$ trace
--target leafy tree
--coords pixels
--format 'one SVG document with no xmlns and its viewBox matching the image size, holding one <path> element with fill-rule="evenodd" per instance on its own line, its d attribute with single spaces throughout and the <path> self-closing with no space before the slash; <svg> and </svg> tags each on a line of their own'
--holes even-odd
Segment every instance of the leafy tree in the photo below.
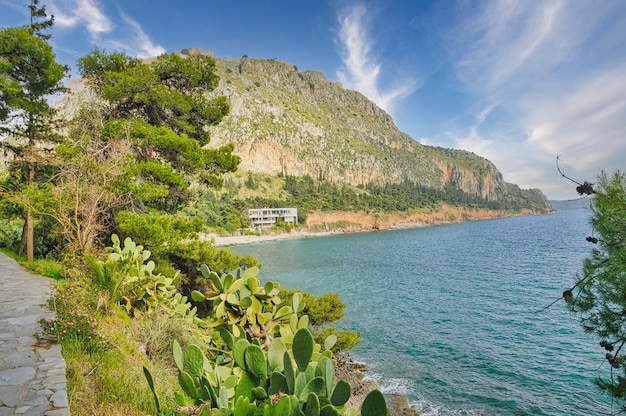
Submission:
<svg viewBox="0 0 626 416">
<path fill-rule="evenodd" d="M 587 241 L 596 245 L 591 254 L 584 262 L 583 268 L 573 288 L 565 291 L 563 296 L 571 311 L 578 315 L 585 330 L 601 338 L 600 346 L 606 350 L 606 358 L 611 367 L 610 378 L 597 380 L 599 387 L 609 393 L 626 409 L 626 318 L 626 175 L 619 171 L 610 176 L 603 173 L 595 190 L 590 190 L 588 185 L 586 190 L 578 191 L 582 194 L 595 194 L 592 205 L 592 215 L 591 223 L 595 231 L 593 236 L 587 237 Z"/>
<path fill-rule="evenodd" d="M 32 202 L 25 198 L 25 189 L 33 187 L 49 173 L 46 168 L 47 160 L 46 147 L 41 144 L 52 142 L 56 139 L 52 129 L 54 111 L 46 99 L 49 95 L 64 91 L 62 81 L 68 68 L 57 63 L 51 46 L 47 43 L 48 35 L 43 35 L 42 31 L 52 26 L 53 19 L 39 21 L 46 16 L 45 7 L 39 8 L 38 1 L 33 0 L 29 6 L 31 14 L 31 25 L 27 27 L 9 28 L 0 31 L 0 135 L 12 135 L 11 140 L 3 140 L 0 145 L 14 155 L 10 168 L 12 172 L 12 183 L 5 185 L 5 196 L 11 198 L 20 208 L 24 221 L 23 242 L 20 246 L 20 250 L 25 247 L 27 260 L 32 262 L 34 254 L 34 223 Z"/>
</svg>

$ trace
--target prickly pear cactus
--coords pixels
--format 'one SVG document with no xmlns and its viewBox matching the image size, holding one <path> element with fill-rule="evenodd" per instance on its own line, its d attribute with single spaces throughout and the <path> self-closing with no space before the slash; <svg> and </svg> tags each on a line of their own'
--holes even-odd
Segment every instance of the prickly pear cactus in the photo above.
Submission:
<svg viewBox="0 0 626 416">
<path fill-rule="evenodd" d="M 155 263 L 149 259 L 151 255 L 150 250 L 144 250 L 143 246 L 135 244 L 130 238 L 125 238 L 123 247 L 117 235 L 111 237 L 113 245 L 105 249 L 108 254 L 106 262 L 99 262 L 112 282 L 110 289 L 113 299 L 119 299 L 129 314 L 136 314 L 140 312 L 153 309 L 158 305 L 167 306 L 171 304 L 174 308 L 176 303 L 173 299 L 177 293 L 174 283 L 178 277 L 178 273 L 172 277 L 166 277 L 159 274 L 154 274 Z M 191 315 L 191 310 L 180 306 L 179 311 L 187 316 Z"/>
<path fill-rule="evenodd" d="M 205 265 L 201 265 L 202 276 L 209 281 L 213 290 L 209 293 L 202 293 L 196 290 L 191 293 L 192 299 L 196 302 L 212 302 L 212 312 L 206 319 L 207 326 L 213 329 L 218 336 L 214 338 L 216 343 L 226 344 L 230 348 L 237 339 L 246 338 L 255 338 L 260 340 L 263 348 L 267 349 L 276 335 L 293 335 L 299 326 L 297 312 L 302 310 L 299 295 L 295 296 L 292 305 L 281 305 L 281 300 L 279 296 L 280 288 L 278 282 L 266 282 L 263 286 L 257 277 L 259 267 L 253 267 L 244 271 L 238 270 L 236 274 L 226 273 L 219 275 L 211 270 Z M 302 325 L 306 324 L 301 317 Z"/>
</svg>

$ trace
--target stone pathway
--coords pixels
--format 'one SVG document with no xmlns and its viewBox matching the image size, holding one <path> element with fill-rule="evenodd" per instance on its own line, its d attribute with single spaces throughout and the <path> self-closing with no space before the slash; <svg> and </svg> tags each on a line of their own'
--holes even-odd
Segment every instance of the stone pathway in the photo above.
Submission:
<svg viewBox="0 0 626 416">
<path fill-rule="evenodd" d="M 40 328 L 37 322 L 42 318 L 49 318 L 55 315 L 43 305 L 52 294 L 52 280 L 42 276 L 30 274 L 12 259 L 0 252 L 0 416 L 15 415 L 32 416 L 36 415 L 55 416 L 70 416 L 66 389 L 65 362 L 62 357 L 59 344 L 49 342 L 38 337 Z"/>
</svg>

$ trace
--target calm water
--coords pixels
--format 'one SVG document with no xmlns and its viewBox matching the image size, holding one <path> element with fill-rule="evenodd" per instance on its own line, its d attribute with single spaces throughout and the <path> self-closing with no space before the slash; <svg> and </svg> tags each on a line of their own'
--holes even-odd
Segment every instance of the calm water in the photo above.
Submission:
<svg viewBox="0 0 626 416">
<path fill-rule="evenodd" d="M 560 303 L 543 312 L 537 312 L 557 298 L 572 282 L 590 248 L 584 238 L 591 233 L 586 210 L 572 210 L 553 215 L 499 219 L 436 227 L 283 241 L 236 247 L 233 251 L 254 255 L 263 265 L 261 279 L 279 281 L 282 286 L 322 294 L 328 292 L 338 293 L 347 305 L 344 318 L 338 326 L 362 332 L 362 342 L 354 352 L 355 358 L 370 365 L 369 376 L 376 379 L 384 391 L 406 394 L 422 415 L 599 415 L 615 413 L 609 399 L 597 391 L 592 382 L 597 376 L 609 374 L 596 340 L 580 330 L 577 322 Z"/>
</svg>

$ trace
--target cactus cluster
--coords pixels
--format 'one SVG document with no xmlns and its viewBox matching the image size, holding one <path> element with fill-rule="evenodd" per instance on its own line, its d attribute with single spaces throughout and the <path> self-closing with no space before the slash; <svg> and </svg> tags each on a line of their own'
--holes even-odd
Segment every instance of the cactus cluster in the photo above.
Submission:
<svg viewBox="0 0 626 416">
<path fill-rule="evenodd" d="M 352 387 L 345 380 L 335 380 L 335 362 L 331 349 L 338 339 L 334 334 L 326 338 L 323 346 L 315 342 L 308 328 L 309 321 L 307 315 L 297 316 L 305 308 L 300 293 L 294 293 L 290 305 L 282 305 L 279 296 L 279 285 L 275 281 L 262 284 L 257 277 L 258 267 L 218 275 L 203 264 L 200 271 L 211 284 L 211 293 L 191 292 L 194 302 L 211 302 L 212 312 L 205 320 L 194 319 L 204 326 L 208 335 L 202 339 L 209 342 L 208 348 L 215 354 L 210 362 L 198 345 L 189 345 L 184 351 L 175 340 L 173 344 L 174 361 L 178 370 L 178 381 L 180 389 L 173 395 L 178 407 L 174 413 L 213 416 L 356 416 L 358 411 L 347 406 Z M 388 414 L 384 397 L 377 391 L 373 391 L 366 397 L 361 410 L 361 416 L 384 416 Z M 161 411 L 152 376 L 146 367 L 143 372 L 154 395 L 158 415 L 173 414 Z M 188 305 L 182 312 L 192 314 Z M 148 267 L 146 272 L 151 273 L 152 268 Z"/>
<path fill-rule="evenodd" d="M 167 301 L 175 311 L 185 316 L 195 316 L 195 311 L 182 305 L 187 304 L 187 299 L 177 298 L 178 291 L 174 285 L 178 273 L 173 277 L 168 277 L 158 274 L 154 274 L 155 264 L 150 258 L 151 254 L 150 250 L 144 250 L 143 246 L 135 244 L 130 238 L 126 238 L 122 246 L 119 237 L 114 234 L 111 238 L 113 245 L 106 248 L 107 260 L 100 265 L 105 272 L 112 277 L 114 283 L 111 289 L 113 298 L 118 299 L 129 314 L 134 314 L 140 311 L 150 310 Z"/>
<path fill-rule="evenodd" d="M 334 339 L 329 339 L 323 348 L 314 342 L 312 335 L 306 327 L 297 330 L 288 345 L 280 338 L 275 338 L 266 351 L 257 343 L 240 338 L 233 345 L 233 360 L 226 359 L 218 360 L 213 367 L 198 346 L 190 345 L 183 352 L 178 343 L 174 341 L 174 360 L 179 372 L 178 380 L 181 388 L 175 395 L 179 413 L 196 414 L 208 416 L 356 416 L 357 410 L 347 406 L 351 393 L 351 385 L 342 379 L 335 382 L 335 364 L 331 350 Z M 366 397 L 361 409 L 361 416 L 384 416 L 388 414 L 384 398 L 379 391 L 375 390 Z M 154 393 L 154 384 L 148 370 L 143 368 L 150 386 Z M 155 393 L 158 411 L 159 403 Z"/>
<path fill-rule="evenodd" d="M 191 293 L 192 299 L 196 302 L 212 302 L 212 312 L 205 320 L 205 325 L 214 330 L 214 341 L 219 343 L 219 338 L 231 349 L 235 340 L 248 337 L 260 339 L 265 349 L 269 346 L 276 335 L 285 336 L 292 336 L 299 327 L 308 326 L 308 318 L 304 317 L 298 320 L 297 313 L 302 311 L 304 305 L 300 305 L 300 296 L 295 296 L 291 305 L 281 305 L 279 294 L 280 288 L 278 283 L 269 281 L 262 285 L 257 276 L 259 269 L 255 266 L 244 271 L 238 270 L 235 275 L 230 273 L 219 275 L 211 270 L 205 265 L 201 265 L 202 276 L 209 281 L 213 290 L 209 293 L 202 293 L 196 290 Z"/>
</svg>

